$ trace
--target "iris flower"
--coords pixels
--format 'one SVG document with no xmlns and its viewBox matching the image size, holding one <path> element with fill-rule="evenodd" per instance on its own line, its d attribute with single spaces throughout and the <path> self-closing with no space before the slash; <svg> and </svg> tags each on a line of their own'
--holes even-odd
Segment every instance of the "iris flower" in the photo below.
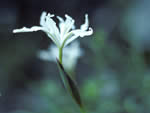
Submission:
<svg viewBox="0 0 150 113">
<path fill-rule="evenodd" d="M 13 34 L 14 33 L 29 32 L 38 31 L 40 30 L 45 32 L 51 40 L 55 43 L 58 48 L 62 48 L 69 44 L 70 43 L 77 38 L 80 37 L 88 36 L 93 34 L 93 29 L 90 27 L 89 26 L 88 16 L 86 13 L 85 18 L 85 23 L 79 27 L 81 28 L 79 29 L 74 29 L 75 27 L 74 22 L 75 24 L 75 20 L 70 17 L 70 16 L 66 14 L 65 17 L 66 18 L 65 20 L 62 18 L 58 16 L 57 17 L 60 22 L 59 21 L 59 26 L 58 28 L 55 22 L 52 18 L 53 16 L 54 18 L 54 14 L 50 14 L 50 13 L 43 12 L 40 19 L 40 26 L 34 26 L 30 28 L 22 27 L 24 28 L 18 29 L 13 30 Z"/>
</svg>

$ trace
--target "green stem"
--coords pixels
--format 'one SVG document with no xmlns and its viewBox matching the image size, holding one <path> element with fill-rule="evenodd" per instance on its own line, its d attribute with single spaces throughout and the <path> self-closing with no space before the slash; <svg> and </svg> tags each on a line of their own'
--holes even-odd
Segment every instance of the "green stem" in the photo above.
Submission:
<svg viewBox="0 0 150 113">
<path fill-rule="evenodd" d="M 63 52 L 63 48 L 61 46 L 59 49 L 59 60 L 62 65 L 62 60 Z"/>
<path fill-rule="evenodd" d="M 72 34 L 71 32 L 63 42 L 60 48 L 59 49 L 59 60 L 62 65 L 62 63 L 63 50 L 64 47 L 66 42 L 68 39 Z"/>
</svg>

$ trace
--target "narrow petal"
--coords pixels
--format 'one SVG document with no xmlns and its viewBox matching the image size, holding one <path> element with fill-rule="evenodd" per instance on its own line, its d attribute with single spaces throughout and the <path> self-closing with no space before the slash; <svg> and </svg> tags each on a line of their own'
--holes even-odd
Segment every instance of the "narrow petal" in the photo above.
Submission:
<svg viewBox="0 0 150 113">
<path fill-rule="evenodd" d="M 64 19 L 59 16 L 57 16 L 57 18 L 59 21 L 59 25 L 60 33 L 60 37 L 63 37 L 64 33 L 65 25 L 65 21 L 63 20 Z"/>
<path fill-rule="evenodd" d="M 60 32 L 61 42 L 63 42 L 65 40 L 64 35 L 70 31 L 71 29 L 75 28 L 74 24 L 74 20 L 73 20 L 71 16 L 70 18 L 70 16 L 66 14 L 66 16 L 65 14 L 66 19 L 64 22 L 63 18 L 62 18 L 58 16 L 57 17 L 60 22 L 59 24 Z"/>
<path fill-rule="evenodd" d="M 55 21 L 53 21 L 53 19 L 51 17 L 55 16 L 49 13 L 45 18 L 45 21 L 44 26 L 43 26 L 47 34 L 57 46 L 60 46 L 60 38 L 59 31 L 56 25 Z"/>
<path fill-rule="evenodd" d="M 45 26 L 46 28 L 46 18 L 47 14 L 44 10 L 44 12 L 42 12 L 40 19 L 40 24 L 41 26 Z M 50 18 L 55 16 L 53 15 L 55 14 L 50 14 L 49 12 L 49 16 Z"/>
<path fill-rule="evenodd" d="M 75 35 L 71 37 L 70 37 L 66 42 L 64 46 L 65 47 L 66 46 L 74 40 L 79 37 L 79 35 Z"/>
<path fill-rule="evenodd" d="M 64 23 L 64 25 L 62 25 L 60 29 L 61 31 L 61 42 L 64 43 L 62 42 L 66 39 L 65 35 L 73 28 L 74 28 L 74 21 L 75 23 L 74 19 L 73 19 L 68 15 L 67 14 L 65 15 L 66 19 Z"/>
<path fill-rule="evenodd" d="M 48 14 L 46 17 L 46 26 L 49 31 L 49 33 L 51 33 L 53 35 L 59 40 L 60 36 L 59 35 L 59 31 L 56 25 L 55 21 L 53 21 L 52 17 L 51 19 L 51 14 Z"/>
<path fill-rule="evenodd" d="M 77 38 L 80 37 L 88 36 L 93 34 L 93 29 L 91 28 L 90 27 L 88 31 L 84 31 L 80 30 L 81 29 L 71 31 L 71 33 L 73 36 L 70 35 L 70 37 L 67 37 L 68 39 L 65 44 L 65 47 L 67 45 Z"/>
<path fill-rule="evenodd" d="M 24 27 L 20 29 L 17 29 L 13 30 L 13 33 L 20 33 L 25 32 L 29 32 L 40 31 L 38 30 L 44 31 L 53 42 L 59 47 L 60 47 L 60 45 L 59 41 L 54 35 L 50 34 L 48 30 L 46 28 L 37 26 L 32 26 L 34 27 L 28 28 Z"/>
<path fill-rule="evenodd" d="M 17 29 L 13 30 L 13 33 L 17 33 L 26 32 L 32 32 L 36 31 L 43 30 L 43 28 L 38 26 L 34 26 L 30 28 L 28 28 L 24 27 L 20 29 Z"/>
<path fill-rule="evenodd" d="M 41 26 L 45 26 L 45 24 L 46 12 L 42 12 L 40 19 L 40 24 Z"/>
<path fill-rule="evenodd" d="M 61 47 L 61 44 L 60 41 L 57 39 L 58 38 L 53 35 L 49 33 L 47 33 L 48 37 L 58 46 L 56 47 Z"/>
<path fill-rule="evenodd" d="M 68 33 L 74 26 L 74 24 L 75 20 L 70 17 L 70 16 L 66 14 L 65 16 L 66 18 L 65 25 L 66 23 L 66 29 L 65 33 Z"/>
<path fill-rule="evenodd" d="M 63 17 L 62 19 L 60 16 L 57 16 L 57 19 L 61 22 L 59 23 L 64 23 Z"/>
<path fill-rule="evenodd" d="M 56 16 L 53 14 L 48 13 L 48 15 L 50 18 Z"/>
<path fill-rule="evenodd" d="M 79 35 L 81 37 L 88 36 L 93 34 L 93 29 L 90 27 L 88 31 L 79 30 L 75 31 L 77 30 L 72 31 L 75 35 Z"/>
<path fill-rule="evenodd" d="M 88 15 L 87 13 L 85 16 L 85 23 L 82 25 L 81 25 L 80 29 L 84 31 L 88 29 L 89 26 Z"/>
</svg>

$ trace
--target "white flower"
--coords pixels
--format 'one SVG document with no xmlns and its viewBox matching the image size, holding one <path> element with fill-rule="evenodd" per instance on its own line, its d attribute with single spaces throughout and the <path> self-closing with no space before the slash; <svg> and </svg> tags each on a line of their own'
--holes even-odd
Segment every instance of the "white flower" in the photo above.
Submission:
<svg viewBox="0 0 150 113">
<path fill-rule="evenodd" d="M 64 48 L 63 59 L 63 64 L 65 68 L 66 69 L 71 70 L 75 68 L 78 58 L 82 56 L 83 54 L 83 52 L 81 48 L 80 47 L 80 43 L 77 41 L 74 42 L 70 45 Z M 44 59 L 42 60 L 52 61 L 56 61 L 56 57 L 57 59 L 59 55 L 59 51 L 58 49 L 55 45 L 51 45 L 48 49 L 48 51 L 42 50 L 44 51 L 41 51 L 37 54 L 39 58 Z"/>
<path fill-rule="evenodd" d="M 57 46 L 58 48 L 62 48 L 80 36 L 81 37 L 88 36 L 93 34 L 93 29 L 91 28 L 89 28 L 88 16 L 86 13 L 85 18 L 85 23 L 82 25 L 81 25 L 80 29 L 75 29 L 74 31 L 74 21 L 75 23 L 74 19 L 73 19 L 69 16 L 67 14 L 65 15 L 66 19 L 67 20 L 62 20 L 64 19 L 58 16 L 57 17 L 60 22 L 59 24 L 59 28 L 57 27 L 55 21 L 51 18 L 55 16 L 54 15 L 49 13 L 43 12 L 41 16 L 40 23 L 41 26 L 34 26 L 30 28 L 22 27 L 24 28 L 18 29 L 13 30 L 13 33 L 28 32 L 38 31 L 41 30 L 45 32 Z"/>
</svg>

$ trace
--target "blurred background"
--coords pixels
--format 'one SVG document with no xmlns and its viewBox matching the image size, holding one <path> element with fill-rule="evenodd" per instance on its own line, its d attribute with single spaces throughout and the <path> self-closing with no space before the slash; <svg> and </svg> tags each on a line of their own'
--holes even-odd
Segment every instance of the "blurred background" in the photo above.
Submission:
<svg viewBox="0 0 150 113">
<path fill-rule="evenodd" d="M 150 113 L 150 33 L 150 0 L 1 0 L 0 3 L 0 95 L 0 113 L 79 113 L 79 108 L 72 100 L 72 99 L 63 87 L 59 74 L 56 63 L 49 61 L 44 61 L 37 57 L 37 53 L 41 50 L 47 50 L 52 43 L 45 33 L 40 32 L 13 34 L 12 29 L 20 28 L 24 26 L 31 27 L 35 25 L 39 25 L 40 16 L 43 10 L 62 17 L 67 14 L 74 18 L 77 29 L 84 21 L 85 12 L 89 14 L 89 18 L 90 26 L 94 29 L 94 34 L 91 36 L 83 38 L 78 38 L 81 48 L 84 53 L 78 60 L 76 65 L 72 73 L 74 74 L 74 78 L 77 82 L 83 102 L 90 113 Z"/>
</svg>

